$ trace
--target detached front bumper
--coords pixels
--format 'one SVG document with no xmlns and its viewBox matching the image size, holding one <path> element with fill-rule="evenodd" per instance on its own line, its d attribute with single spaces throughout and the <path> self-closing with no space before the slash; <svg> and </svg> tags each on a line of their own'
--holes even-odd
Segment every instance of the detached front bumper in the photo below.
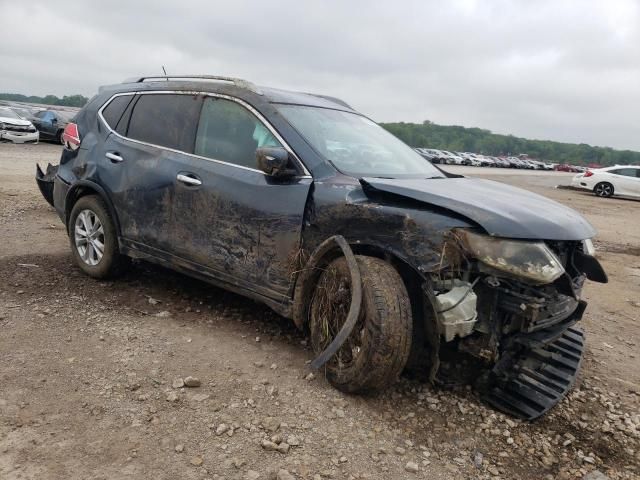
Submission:
<svg viewBox="0 0 640 480">
<path fill-rule="evenodd" d="M 516 417 L 531 421 L 541 416 L 561 401 L 573 386 L 577 377 L 582 361 L 585 342 L 584 333 L 579 329 L 572 327 L 562 331 L 555 341 L 544 345 L 512 352 L 505 355 L 492 371 L 490 385 L 484 395 L 485 400 L 496 408 Z"/>
<path fill-rule="evenodd" d="M 486 282 L 477 287 L 479 311 L 476 333 L 460 340 L 459 347 L 475 356 L 491 361 L 492 366 L 487 375 L 478 385 L 484 399 L 496 409 L 525 420 L 533 420 L 543 415 L 563 398 L 573 386 L 581 365 L 584 347 L 584 334 L 575 324 L 581 320 L 588 303 L 580 299 L 580 292 L 586 276 L 580 275 L 572 279 L 567 276 L 553 284 L 537 288 L 512 280 Z"/>
<path fill-rule="evenodd" d="M 39 131 L 31 132 L 18 132 L 6 130 L 0 130 L 0 140 L 5 141 L 9 141 L 13 143 L 38 143 L 39 139 Z"/>
</svg>

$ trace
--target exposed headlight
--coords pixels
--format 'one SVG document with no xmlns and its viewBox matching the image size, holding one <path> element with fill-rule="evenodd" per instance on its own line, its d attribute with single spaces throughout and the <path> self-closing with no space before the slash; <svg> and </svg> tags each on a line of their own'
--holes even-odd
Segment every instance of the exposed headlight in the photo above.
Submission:
<svg viewBox="0 0 640 480">
<path fill-rule="evenodd" d="M 560 261 L 550 248 L 543 242 L 536 242 L 498 238 L 471 232 L 467 230 L 457 230 L 458 235 L 466 251 L 475 258 L 488 266 L 515 276 L 524 278 L 539 284 L 545 284 L 553 282 L 564 273 L 564 269 Z"/>
</svg>

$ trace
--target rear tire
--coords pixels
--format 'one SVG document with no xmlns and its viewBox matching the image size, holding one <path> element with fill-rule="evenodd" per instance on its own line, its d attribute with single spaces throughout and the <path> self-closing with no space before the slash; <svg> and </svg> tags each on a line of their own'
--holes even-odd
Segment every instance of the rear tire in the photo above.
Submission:
<svg viewBox="0 0 640 480">
<path fill-rule="evenodd" d="M 614 193 L 614 189 L 613 185 L 607 182 L 601 182 L 596 184 L 593 190 L 594 194 L 600 197 L 607 198 L 611 197 Z"/>
<path fill-rule="evenodd" d="M 63 130 L 58 130 L 58 131 L 55 136 L 55 142 L 58 144 L 64 145 L 64 143 L 62 139 Z"/>
<path fill-rule="evenodd" d="M 336 389 L 349 393 L 364 393 L 382 390 L 395 382 L 407 363 L 412 341 L 412 325 L 411 304 L 403 281 L 399 274 L 389 263 L 374 257 L 356 256 L 361 275 L 363 296 L 360 314 L 357 323 L 348 339 L 324 367 L 327 379 Z M 311 343 L 315 353 L 319 354 L 327 347 L 344 324 L 351 302 L 350 275 L 346 260 L 342 256 L 332 262 L 320 276 L 310 307 L 310 329 Z"/>
<path fill-rule="evenodd" d="M 96 195 L 88 195 L 80 198 L 74 205 L 69 218 L 68 229 L 72 254 L 77 265 L 88 275 L 94 278 L 103 279 L 115 277 L 123 272 L 129 264 L 129 258 L 120 254 L 115 224 L 103 199 Z"/>
</svg>

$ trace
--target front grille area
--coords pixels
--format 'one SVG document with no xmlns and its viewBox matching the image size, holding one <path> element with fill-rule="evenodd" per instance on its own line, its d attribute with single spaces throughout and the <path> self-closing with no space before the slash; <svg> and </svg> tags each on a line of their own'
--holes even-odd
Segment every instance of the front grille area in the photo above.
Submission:
<svg viewBox="0 0 640 480">
<path fill-rule="evenodd" d="M 578 300 L 573 297 L 559 293 L 551 296 L 534 296 L 504 289 L 498 297 L 498 308 L 508 316 L 510 330 L 517 330 L 525 332 L 532 332 L 552 326 L 568 318 L 578 307 Z"/>
<path fill-rule="evenodd" d="M 488 332 L 492 328 L 504 335 L 523 334 L 528 335 L 564 324 L 580 310 L 580 293 L 585 276 L 579 276 L 571 279 L 565 274 L 552 284 L 539 286 L 531 285 L 512 279 L 495 278 L 491 281 L 481 282 L 474 290 L 478 297 L 478 312 L 481 323 L 485 325 L 484 331 Z"/>
<path fill-rule="evenodd" d="M 23 133 L 32 133 L 36 132 L 36 131 L 35 127 L 31 126 L 21 126 L 9 124 L 5 124 L 4 130 L 12 132 Z"/>
</svg>

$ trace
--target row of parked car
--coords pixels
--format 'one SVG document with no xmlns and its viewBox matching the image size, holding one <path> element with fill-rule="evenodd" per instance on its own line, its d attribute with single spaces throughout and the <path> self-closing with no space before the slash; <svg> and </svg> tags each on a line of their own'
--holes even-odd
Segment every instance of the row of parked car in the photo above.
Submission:
<svg viewBox="0 0 640 480">
<path fill-rule="evenodd" d="M 517 168 L 521 169 L 542 170 L 554 170 L 555 164 L 524 158 L 512 156 L 506 157 L 500 157 L 490 156 L 467 152 L 452 152 L 441 150 L 425 148 L 415 148 L 416 152 L 432 163 L 442 164 L 461 165 L 484 167 Z"/>
<path fill-rule="evenodd" d="M 6 141 L 16 143 L 36 143 L 40 140 L 45 140 L 62 143 L 62 134 L 66 126 L 76 113 L 76 111 L 72 111 L 31 107 L 23 105 L 18 106 L 12 105 L 0 106 L 0 141 Z"/>
</svg>

